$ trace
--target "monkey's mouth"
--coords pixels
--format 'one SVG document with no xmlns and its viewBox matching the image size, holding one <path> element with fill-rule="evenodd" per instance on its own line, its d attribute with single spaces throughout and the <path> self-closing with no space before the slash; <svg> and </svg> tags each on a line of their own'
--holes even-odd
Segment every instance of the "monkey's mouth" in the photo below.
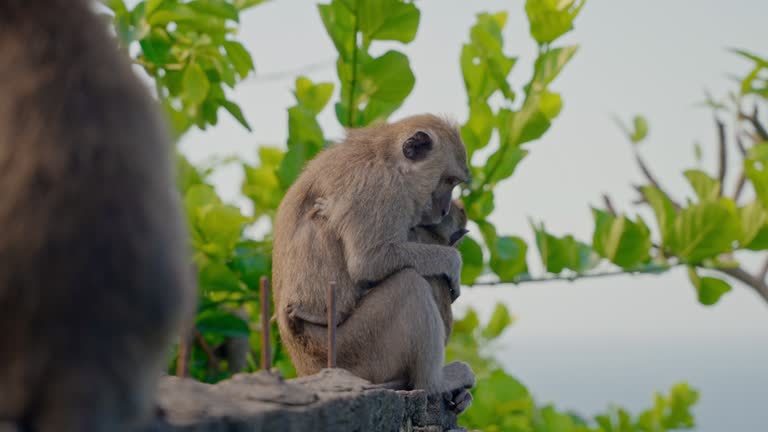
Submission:
<svg viewBox="0 0 768 432">
<path fill-rule="evenodd" d="M 453 246 L 460 240 L 464 237 L 464 235 L 468 233 L 468 229 L 460 229 L 455 232 L 450 236 L 449 243 L 450 246 Z"/>
</svg>

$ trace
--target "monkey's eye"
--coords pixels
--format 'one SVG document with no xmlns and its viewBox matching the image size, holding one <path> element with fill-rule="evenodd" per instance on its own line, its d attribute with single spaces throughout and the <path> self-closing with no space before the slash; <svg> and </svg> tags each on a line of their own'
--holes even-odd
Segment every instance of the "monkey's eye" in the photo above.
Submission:
<svg viewBox="0 0 768 432">
<path fill-rule="evenodd" d="M 460 180 L 458 178 L 454 177 L 447 177 L 444 182 L 452 187 L 453 187 L 459 184 L 460 182 Z"/>
</svg>

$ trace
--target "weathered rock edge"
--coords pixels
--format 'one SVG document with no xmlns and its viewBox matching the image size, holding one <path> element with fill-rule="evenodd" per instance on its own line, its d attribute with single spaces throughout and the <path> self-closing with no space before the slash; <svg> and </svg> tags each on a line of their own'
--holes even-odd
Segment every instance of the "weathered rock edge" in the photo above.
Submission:
<svg viewBox="0 0 768 432">
<path fill-rule="evenodd" d="M 163 377 L 159 389 L 160 411 L 156 420 L 146 428 L 144 432 L 291 432 L 295 431 L 338 432 L 366 431 L 421 432 L 465 431 L 457 425 L 457 416 L 449 410 L 442 397 L 421 391 L 397 391 L 375 388 L 368 382 L 342 369 L 325 369 L 316 375 L 285 381 L 278 375 L 265 372 L 235 375 L 231 379 L 212 385 L 174 377 Z"/>
</svg>

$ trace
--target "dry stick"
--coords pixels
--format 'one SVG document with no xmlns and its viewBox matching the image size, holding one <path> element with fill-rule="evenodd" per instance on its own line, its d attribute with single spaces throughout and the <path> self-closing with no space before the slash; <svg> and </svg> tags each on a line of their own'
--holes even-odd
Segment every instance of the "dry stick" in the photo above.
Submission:
<svg viewBox="0 0 768 432">
<path fill-rule="evenodd" d="M 261 366 L 262 370 L 270 371 L 272 366 L 271 363 L 272 357 L 271 348 L 270 319 L 270 289 L 269 280 L 266 276 L 262 276 L 260 280 L 261 321 L 261 333 L 262 338 L 261 345 Z"/>
<path fill-rule="evenodd" d="M 671 197 L 661 186 L 649 169 L 639 154 L 640 153 L 635 152 L 635 157 L 636 161 L 645 177 L 649 181 L 651 185 L 657 188 L 661 193 L 667 197 L 675 208 L 679 210 L 681 207 Z"/>
<path fill-rule="evenodd" d="M 613 204 L 611 199 L 606 193 L 602 195 L 606 208 L 612 215 L 617 216 L 618 214 Z"/>
<path fill-rule="evenodd" d="M 718 118 L 716 117 L 714 118 L 718 131 L 719 155 L 719 163 L 718 178 L 721 186 L 720 189 L 720 194 L 722 197 L 723 191 L 723 187 L 726 174 L 727 159 L 726 138 L 726 132 L 724 123 Z"/>
<path fill-rule="evenodd" d="M 738 113 L 740 118 L 748 120 L 751 124 L 755 130 L 756 134 L 759 136 L 760 140 L 764 141 L 768 140 L 768 132 L 759 120 L 759 116 L 757 104 L 754 107 L 753 113 L 751 116 L 746 114 L 742 112 Z"/>
<path fill-rule="evenodd" d="M 336 282 L 332 280 L 329 285 L 327 294 L 328 298 L 327 312 L 328 332 L 328 347 L 327 368 L 336 368 L 336 326 L 335 315 L 336 303 L 335 294 Z"/>
<path fill-rule="evenodd" d="M 768 260 L 767 258 L 758 274 L 758 280 L 764 282 L 765 282 L 766 278 L 767 275 L 768 277 Z"/>
<path fill-rule="evenodd" d="M 196 329 L 194 331 L 194 336 L 195 340 L 205 353 L 208 359 L 209 365 L 209 369 L 218 373 L 219 369 L 219 360 L 213 351 L 210 346 L 205 340 L 201 333 Z"/>
<path fill-rule="evenodd" d="M 177 359 L 176 372 L 176 376 L 183 378 L 189 376 L 189 362 L 191 354 L 191 339 L 188 333 L 183 332 L 180 338 L 179 349 Z"/>
</svg>

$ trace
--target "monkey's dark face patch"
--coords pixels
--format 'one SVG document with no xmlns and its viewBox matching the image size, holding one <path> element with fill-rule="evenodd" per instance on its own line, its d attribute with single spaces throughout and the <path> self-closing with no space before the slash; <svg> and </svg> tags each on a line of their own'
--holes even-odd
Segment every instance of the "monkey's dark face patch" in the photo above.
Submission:
<svg viewBox="0 0 768 432">
<path fill-rule="evenodd" d="M 433 147 L 433 143 L 431 137 L 426 133 L 422 131 L 418 131 L 406 140 L 403 145 L 403 154 L 408 160 L 419 161 L 425 159 Z"/>
</svg>

